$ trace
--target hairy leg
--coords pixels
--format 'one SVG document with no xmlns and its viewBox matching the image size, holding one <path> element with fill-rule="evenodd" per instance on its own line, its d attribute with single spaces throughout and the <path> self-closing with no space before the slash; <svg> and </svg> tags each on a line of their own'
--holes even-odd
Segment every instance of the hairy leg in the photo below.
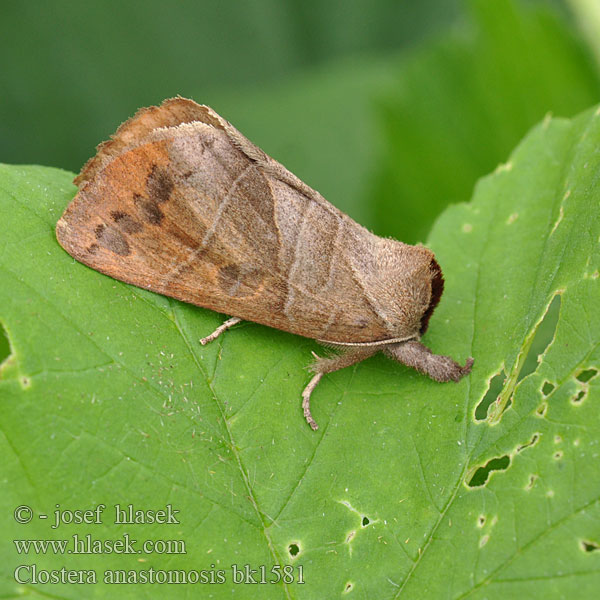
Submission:
<svg viewBox="0 0 600 600">
<path fill-rule="evenodd" d="M 203 346 L 214 340 L 222 333 L 228 329 L 241 321 L 242 319 L 236 317 L 232 317 L 226 321 L 221 325 L 212 333 L 199 341 Z"/>
<path fill-rule="evenodd" d="M 468 359 L 463 367 L 457 363 L 451 358 L 447 356 L 433 354 L 429 348 L 417 341 L 408 341 L 385 347 L 384 353 L 395 360 L 426 374 L 437 382 L 458 381 L 470 372 L 473 362 L 472 358 Z"/>
<path fill-rule="evenodd" d="M 310 370 L 315 374 L 302 393 L 303 402 L 302 403 L 303 412 L 306 420 L 313 430 L 317 430 L 318 426 L 312 417 L 310 410 L 310 397 L 312 392 L 320 380 L 323 374 L 332 372 L 360 362 L 365 359 L 376 353 L 380 349 L 377 347 L 358 347 L 350 349 L 344 350 L 344 352 L 330 357 L 322 358 L 315 355 L 316 361 L 311 365 Z"/>
</svg>

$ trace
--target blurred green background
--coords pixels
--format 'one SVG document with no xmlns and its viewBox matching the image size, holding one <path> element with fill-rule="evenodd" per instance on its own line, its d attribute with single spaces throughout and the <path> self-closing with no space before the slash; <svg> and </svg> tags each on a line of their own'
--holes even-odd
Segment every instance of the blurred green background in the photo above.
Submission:
<svg viewBox="0 0 600 600">
<path fill-rule="evenodd" d="M 569 117 L 600 100 L 600 3 L 596 0 L 351 0 L 322 2 L 315 0 L 191 1 L 167 2 L 154 0 L 86 2 L 32 0 L 16 3 L 3 3 L 0 11 L 0 162 L 50 165 L 77 172 L 96 146 L 139 108 L 178 94 L 209 104 L 250 138 L 349 215 L 381 235 L 392 235 L 407 242 L 425 241 L 433 221 L 447 204 L 469 200 L 476 180 L 502 162 L 530 127 L 550 113 Z M 0 340 L 0 360 L 9 353 L 5 341 Z"/>
</svg>

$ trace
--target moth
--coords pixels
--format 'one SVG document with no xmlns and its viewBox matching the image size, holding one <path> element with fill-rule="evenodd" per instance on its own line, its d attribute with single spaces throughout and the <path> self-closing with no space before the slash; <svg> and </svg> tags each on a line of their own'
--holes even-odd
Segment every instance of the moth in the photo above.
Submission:
<svg viewBox="0 0 600 600">
<path fill-rule="evenodd" d="M 110 140 L 99 145 L 96 156 L 89 160 L 74 181 L 80 189 L 56 225 L 58 243 L 79 262 L 121 281 L 232 316 L 200 343 L 206 344 L 243 319 L 314 339 L 337 350 L 337 354 L 317 358 L 311 366 L 313 375 L 302 394 L 303 415 L 314 431 L 318 428 L 310 412 L 310 396 L 323 375 L 354 364 L 380 351 L 394 360 L 414 368 L 440 382 L 457 381 L 470 372 L 473 358 L 462 366 L 449 357 L 434 354 L 420 342 L 445 287 L 441 269 L 430 249 L 376 236 L 352 220 L 255 145 L 209 107 L 178 96 L 157 106 L 142 109 L 120 126 Z"/>
</svg>

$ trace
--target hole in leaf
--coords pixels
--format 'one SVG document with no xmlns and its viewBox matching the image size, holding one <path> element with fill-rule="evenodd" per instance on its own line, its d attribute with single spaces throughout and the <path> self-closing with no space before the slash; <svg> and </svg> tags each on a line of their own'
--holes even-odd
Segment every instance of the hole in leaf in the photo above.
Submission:
<svg viewBox="0 0 600 600">
<path fill-rule="evenodd" d="M 542 395 L 546 396 L 550 395 L 554 390 L 555 389 L 555 385 L 548 381 L 545 381 L 541 389 Z"/>
<path fill-rule="evenodd" d="M 539 442 L 540 435 L 539 433 L 535 433 L 529 441 L 521 445 L 517 446 L 516 451 L 518 453 L 537 444 L 538 440 Z"/>
<path fill-rule="evenodd" d="M 478 518 L 477 522 L 477 526 L 480 528 L 483 528 L 484 524 L 485 526 L 486 519 L 484 515 L 480 515 Z"/>
<path fill-rule="evenodd" d="M 0 365 L 10 356 L 11 350 L 9 341 L 8 334 L 2 322 L 0 322 Z"/>
<path fill-rule="evenodd" d="M 353 588 L 353 583 L 351 582 L 347 582 L 344 589 L 344 593 L 349 593 Z"/>
<path fill-rule="evenodd" d="M 555 333 L 560 311 L 561 299 L 560 294 L 556 293 L 549 305 L 545 314 L 536 329 L 535 334 L 527 355 L 516 382 L 518 382 L 535 371 L 537 367 L 541 355 L 543 355 L 554 338 Z"/>
<path fill-rule="evenodd" d="M 532 489 L 538 477 L 539 476 L 535 474 L 531 474 L 529 477 L 529 480 L 526 486 L 525 485 L 525 490 L 530 491 L 528 490 Z"/>
<path fill-rule="evenodd" d="M 0 322 L 0 379 L 6 376 L 9 376 L 8 373 L 11 368 L 16 366 L 16 358 L 12 348 L 11 342 L 7 331 L 1 320 Z"/>
<path fill-rule="evenodd" d="M 574 405 L 579 405 L 582 403 L 586 396 L 586 390 L 580 390 L 575 396 L 571 398 L 571 403 Z"/>
<path fill-rule="evenodd" d="M 576 377 L 580 382 L 585 383 L 587 382 L 598 374 L 598 370 L 594 368 L 590 368 L 590 369 L 583 370 L 579 372 L 576 376 Z"/>
<path fill-rule="evenodd" d="M 362 527 L 365 527 L 369 525 L 370 521 L 368 517 L 367 516 L 363 516 L 362 521 Z"/>
<path fill-rule="evenodd" d="M 299 544 L 297 543 L 291 543 L 288 547 L 288 551 L 290 555 L 290 556 L 295 557 L 299 554 L 300 550 Z"/>
<path fill-rule="evenodd" d="M 493 376 L 489 382 L 489 386 L 486 393 L 475 409 L 475 420 L 480 421 L 484 420 L 487 418 L 489 406 L 495 401 L 502 390 L 506 378 L 506 374 L 504 370 L 502 370 Z"/>
<path fill-rule="evenodd" d="M 586 540 L 581 540 L 580 543 L 582 550 L 586 552 L 592 552 L 600 550 L 600 545 L 597 543 L 592 541 Z"/>
<path fill-rule="evenodd" d="M 510 457 L 506 454 L 505 456 L 492 459 L 486 463 L 486 465 L 477 469 L 467 484 L 470 487 L 479 487 L 485 485 L 493 471 L 505 471 L 510 465 Z"/>
<path fill-rule="evenodd" d="M 548 407 L 548 406 L 547 402 L 543 402 L 537 407 L 536 412 L 537 416 L 541 418 L 545 417 Z"/>
<path fill-rule="evenodd" d="M 554 453 L 553 457 L 555 460 L 559 460 L 562 459 L 564 453 L 562 452 L 564 451 L 558 451 Z"/>
</svg>

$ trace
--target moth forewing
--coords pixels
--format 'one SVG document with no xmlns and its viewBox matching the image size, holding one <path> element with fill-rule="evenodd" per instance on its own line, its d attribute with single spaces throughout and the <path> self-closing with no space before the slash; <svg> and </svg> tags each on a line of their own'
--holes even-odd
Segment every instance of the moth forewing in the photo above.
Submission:
<svg viewBox="0 0 600 600">
<path fill-rule="evenodd" d="M 310 394 L 323 374 L 354 364 L 381 350 L 394 359 L 414 367 L 439 381 L 457 380 L 469 372 L 472 361 L 462 367 L 447 357 L 433 355 L 419 340 L 443 291 L 442 273 L 431 250 L 375 236 L 340 211 L 252 143 L 210 108 L 179 97 L 141 111 L 120 127 L 110 141 L 103 144 L 75 180 L 80 189 L 56 226 L 58 241 L 74 258 L 101 272 L 128 283 L 233 316 L 229 321 L 201 341 L 206 344 L 239 320 L 250 320 L 337 346 L 341 354 L 314 362 L 314 376 L 303 393 L 304 415 L 313 429 L 318 428 L 310 413 Z"/>
</svg>

